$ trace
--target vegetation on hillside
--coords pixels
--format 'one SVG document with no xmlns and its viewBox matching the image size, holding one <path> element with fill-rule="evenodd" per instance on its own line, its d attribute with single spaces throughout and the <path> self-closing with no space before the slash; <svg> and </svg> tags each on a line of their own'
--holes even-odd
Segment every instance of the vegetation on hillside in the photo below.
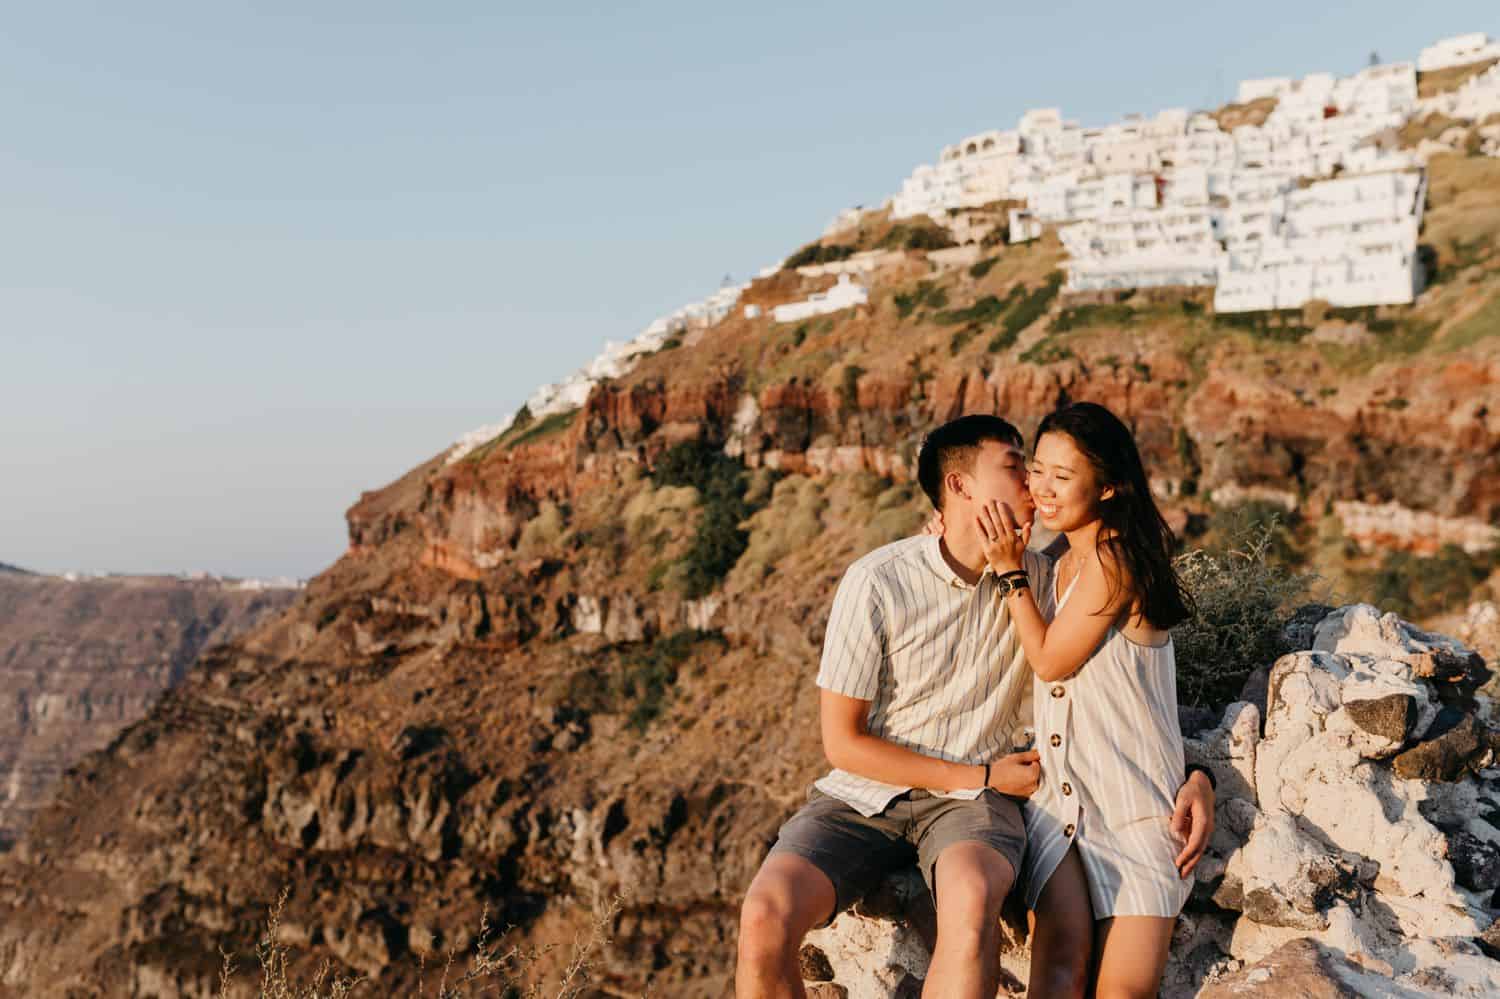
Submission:
<svg viewBox="0 0 1500 999">
<path fill-rule="evenodd" d="M 658 486 L 690 486 L 698 492 L 701 513 L 692 543 L 683 558 L 680 576 L 684 595 L 692 600 L 707 595 L 730 571 L 748 546 L 749 534 L 741 525 L 755 511 L 747 497 L 749 482 L 744 465 L 700 439 L 676 445 L 663 454 L 652 473 L 653 482 Z"/>
<path fill-rule="evenodd" d="M 1286 567 L 1276 557 L 1276 526 L 1274 522 L 1249 525 L 1218 547 L 1193 549 L 1178 558 L 1176 564 L 1182 581 L 1195 600 L 1196 614 L 1173 630 L 1179 701 L 1193 706 L 1220 708 L 1236 698 L 1250 673 L 1273 662 L 1283 652 L 1282 627 L 1290 611 L 1306 597 L 1315 577 Z"/>
</svg>

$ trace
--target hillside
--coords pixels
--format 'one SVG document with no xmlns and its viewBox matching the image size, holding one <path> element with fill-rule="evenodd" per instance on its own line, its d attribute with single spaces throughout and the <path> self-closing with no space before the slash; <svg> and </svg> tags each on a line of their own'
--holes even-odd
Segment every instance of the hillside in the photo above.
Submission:
<svg viewBox="0 0 1500 999">
<path fill-rule="evenodd" d="M 121 729 L 143 716 L 166 689 L 179 682 L 203 649 L 228 641 L 287 608 L 297 591 L 289 589 L 245 590 L 215 581 L 151 577 L 121 577 L 73 580 L 16 571 L 0 571 L 0 684 L 8 694 L 0 721 L 0 847 L 8 847 L 23 831 L 64 771 L 88 753 L 105 747 Z"/>
<path fill-rule="evenodd" d="M 1500 159 L 1451 151 L 1432 155 L 1423 232 L 1432 282 L 1412 306 L 1216 315 L 1200 289 L 1062 296 L 1056 235 L 1013 246 L 991 241 L 971 264 L 944 265 L 936 227 L 873 213 L 816 245 L 896 251 L 870 276 L 866 305 L 794 323 L 775 323 L 770 310 L 831 287 L 835 278 L 786 268 L 754 280 L 725 319 L 670 339 L 626 373 L 595 385 L 581 407 L 521 422 L 451 463 L 445 450 L 348 510 L 349 548 L 284 614 L 209 654 L 141 720 L 73 770 L 20 846 L 0 860 L 0 996 L 208 994 L 225 946 L 246 964 L 269 905 L 288 888 L 282 935 L 307 970 L 325 958 L 377 980 L 381 995 L 410 993 L 426 963 L 470 947 L 484 911 L 527 943 L 569 945 L 596 905 L 625 894 L 600 975 L 611 991 L 725 995 L 739 896 L 780 823 L 822 768 L 812 676 L 834 585 L 853 557 L 916 529 L 927 512 L 909 473 L 923 431 L 963 412 L 999 412 L 1029 432 L 1062 399 L 1098 400 L 1132 421 L 1164 502 L 1190 543 L 1220 539 L 1238 515 L 1276 506 L 1287 516 L 1277 557 L 1318 568 L 1343 596 L 1401 600 L 1418 617 L 1460 607 L 1494 568 L 1487 546 L 1500 502 Z"/>
</svg>

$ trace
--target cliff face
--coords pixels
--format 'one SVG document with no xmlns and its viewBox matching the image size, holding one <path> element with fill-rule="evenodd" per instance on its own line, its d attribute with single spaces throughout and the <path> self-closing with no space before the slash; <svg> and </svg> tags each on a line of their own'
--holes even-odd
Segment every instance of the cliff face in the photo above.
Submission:
<svg viewBox="0 0 1500 999">
<path fill-rule="evenodd" d="M 18 837 L 65 769 L 86 755 L 107 745 L 121 729 L 145 715 L 164 690 L 180 682 L 203 648 L 229 641 L 290 604 L 296 593 L 290 589 L 242 590 L 216 582 L 147 577 L 71 581 L 55 577 L 0 571 L 0 686 L 7 694 L 0 716 L 0 844 L 7 845 Z"/>
<path fill-rule="evenodd" d="M 812 676 L 834 585 L 854 557 L 917 528 L 926 514 L 909 477 L 916 444 L 928 427 L 966 412 L 1000 412 L 1028 431 L 1061 399 L 1097 399 L 1132 421 L 1158 488 L 1180 524 L 1212 511 L 1208 495 L 1275 495 L 1337 529 L 1339 504 L 1355 504 L 1343 537 L 1426 551 L 1430 516 L 1481 539 L 1500 508 L 1500 341 L 1482 318 L 1500 293 L 1500 261 L 1474 254 L 1412 309 L 1280 318 L 1269 326 L 1239 326 L 1205 314 L 1190 294 L 1082 304 L 1047 298 L 1059 248 L 1048 241 L 1000 251 L 987 269 L 937 272 L 916 252 L 876 273 L 869 306 L 791 326 L 735 316 L 597 388 L 578 413 L 523 440 L 511 433 L 450 466 L 437 457 L 349 509 L 350 550 L 285 614 L 210 655 L 111 747 L 84 760 L 0 868 L 0 995 L 207 995 L 217 977 L 219 945 L 246 956 L 279 889 L 290 889 L 281 932 L 311 966 L 325 957 L 370 976 L 390 995 L 415 987 L 418 962 L 470 947 L 484 908 L 530 943 L 568 945 L 595 905 L 617 891 L 627 895 L 598 975 L 618 990 L 718 996 L 727 992 L 739 896 L 778 827 L 822 768 Z M 747 468 L 740 499 L 645 474 L 680 441 L 701 439 Z M 757 305 L 798 298 L 823 283 L 785 272 L 745 293 Z M 1433 231 L 1477 210 L 1434 182 Z M 722 564 L 725 518 L 742 518 L 744 552 Z M 1361 512 L 1391 504 L 1412 517 L 1375 519 Z M 1014 319 L 1017 301 L 1041 303 L 1028 320 Z M 1500 190 L 1500 163 L 1483 176 Z"/>
</svg>

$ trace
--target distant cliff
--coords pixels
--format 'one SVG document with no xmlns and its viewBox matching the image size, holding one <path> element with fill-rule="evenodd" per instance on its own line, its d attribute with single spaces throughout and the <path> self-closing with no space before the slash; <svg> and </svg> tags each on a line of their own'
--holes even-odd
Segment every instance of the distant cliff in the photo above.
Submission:
<svg viewBox="0 0 1500 999">
<path fill-rule="evenodd" d="M 0 703 L 0 848 L 19 836 L 65 769 L 92 751 L 106 746 L 122 728 L 145 714 L 165 690 L 179 682 L 204 648 L 228 641 L 288 606 L 296 596 L 296 589 L 243 589 L 216 581 L 147 576 L 74 580 L 28 573 L 0 564 L 0 688 L 6 696 Z"/>
</svg>

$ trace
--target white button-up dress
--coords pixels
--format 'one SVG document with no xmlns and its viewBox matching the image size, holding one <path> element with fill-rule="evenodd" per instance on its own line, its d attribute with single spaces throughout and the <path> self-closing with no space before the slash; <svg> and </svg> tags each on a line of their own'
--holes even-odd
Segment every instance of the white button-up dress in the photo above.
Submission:
<svg viewBox="0 0 1500 999">
<path fill-rule="evenodd" d="M 1034 681 L 1033 698 L 1037 747 L 1041 756 L 1041 785 L 1024 810 L 1028 843 L 1024 861 L 1028 906 L 1034 909 L 1045 885 L 1071 846 L 1076 846 L 1086 872 L 1095 919 L 1129 915 L 1176 917 L 1185 903 L 1193 882 L 1178 876 L 1174 860 L 1183 845 L 1169 830 L 1176 794 L 1183 781 L 1184 755 L 1177 715 L 1174 654 L 1170 638 L 1161 646 L 1138 645 L 1113 626 L 1087 662 L 1067 679 L 1052 682 Z M 1051 620 L 1071 595 L 1073 585 L 1058 601 L 1054 583 L 1043 591 L 1043 615 Z"/>
</svg>

